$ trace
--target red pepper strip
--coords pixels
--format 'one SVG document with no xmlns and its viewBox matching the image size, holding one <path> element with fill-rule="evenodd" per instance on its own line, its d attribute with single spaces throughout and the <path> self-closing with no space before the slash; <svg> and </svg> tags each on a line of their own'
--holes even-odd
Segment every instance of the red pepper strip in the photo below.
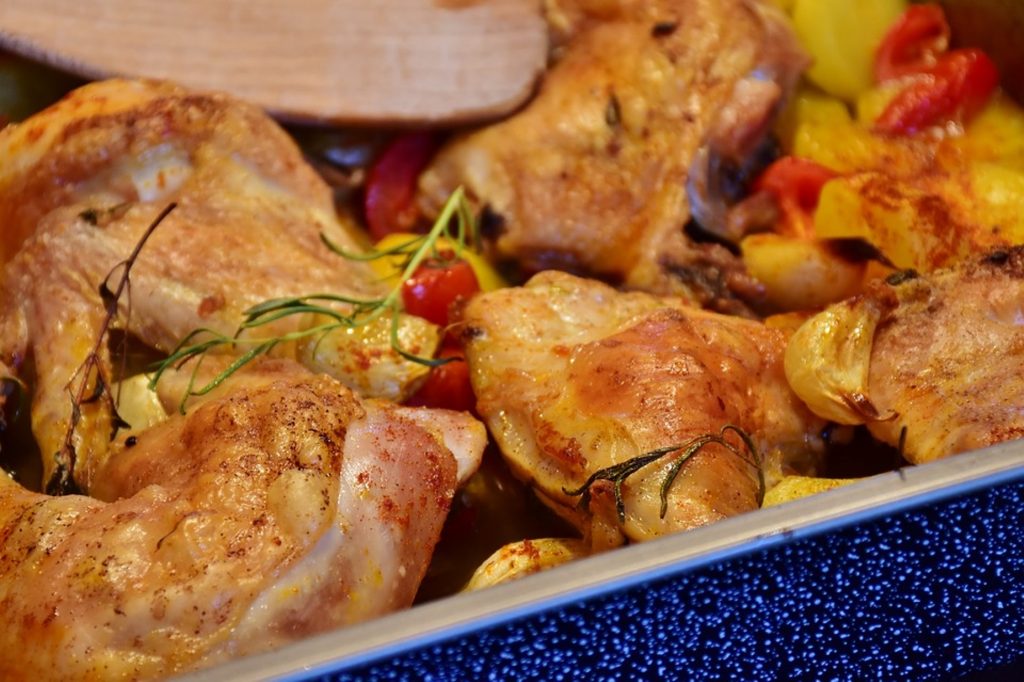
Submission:
<svg viewBox="0 0 1024 682">
<path fill-rule="evenodd" d="M 415 203 L 416 184 L 420 174 L 429 162 L 437 148 L 436 136 L 428 133 L 413 133 L 399 136 L 381 154 L 370 169 L 367 179 L 364 202 L 365 215 L 372 238 L 376 241 L 393 232 L 407 232 L 413 228 L 418 218 L 418 212 Z"/>
<path fill-rule="evenodd" d="M 944 55 L 935 66 L 930 68 L 916 81 L 909 84 L 890 102 L 874 125 L 877 130 L 884 133 L 908 135 L 928 127 L 948 121 L 959 119 L 965 121 L 977 114 L 984 106 L 998 85 L 999 75 L 996 66 L 985 53 L 977 49 L 962 49 Z"/>
<path fill-rule="evenodd" d="M 809 238 L 813 237 L 813 213 L 817 206 L 821 190 L 824 184 L 839 174 L 815 162 L 798 157 L 788 156 L 775 161 L 759 176 L 754 185 L 754 191 L 765 191 L 774 195 L 783 219 L 780 232 L 799 237 Z"/>
<path fill-rule="evenodd" d="M 402 300 L 406 312 L 423 318 L 442 327 L 450 324 L 449 311 L 451 304 L 459 299 L 467 299 L 481 290 L 475 273 L 467 261 L 455 259 L 454 252 L 441 252 L 441 259 L 428 259 L 421 264 L 410 278 L 402 284 Z"/>
<path fill-rule="evenodd" d="M 934 4 L 911 5 L 888 31 L 876 53 L 875 66 L 875 80 L 881 82 L 920 72 L 934 65 L 939 55 L 946 51 L 950 37 L 950 28 L 942 8 Z"/>
<path fill-rule="evenodd" d="M 440 358 L 459 358 L 454 361 L 432 368 L 423 386 L 407 401 L 407 405 L 449 409 L 463 411 L 471 411 L 475 408 L 476 400 L 470 383 L 468 366 L 460 349 L 454 346 L 445 346 L 439 354 Z"/>
</svg>

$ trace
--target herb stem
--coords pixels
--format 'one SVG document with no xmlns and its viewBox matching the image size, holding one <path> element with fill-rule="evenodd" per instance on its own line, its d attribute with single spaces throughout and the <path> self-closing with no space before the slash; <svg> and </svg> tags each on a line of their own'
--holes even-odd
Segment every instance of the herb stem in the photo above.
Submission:
<svg viewBox="0 0 1024 682">
<path fill-rule="evenodd" d="M 590 475 L 583 485 L 573 490 L 562 489 L 563 493 L 570 496 L 580 496 L 580 507 L 589 508 L 592 485 L 600 479 L 612 482 L 617 513 L 620 523 L 625 523 L 626 517 L 622 488 L 627 478 L 646 466 L 673 453 L 680 453 L 667 470 L 660 486 L 660 518 L 667 516 L 669 491 L 684 465 L 708 445 L 714 443 L 722 446 L 756 470 L 758 483 L 757 504 L 761 507 L 765 492 L 765 483 L 762 459 L 750 435 L 738 426 L 726 423 L 719 432 L 698 436 L 682 444 L 666 446 L 647 452 L 618 464 L 601 469 Z M 747 455 L 724 437 L 731 431 L 741 439 Z"/>
<path fill-rule="evenodd" d="M 157 228 L 178 205 L 172 202 L 161 210 L 136 243 L 128 257 L 114 266 L 99 285 L 99 294 L 104 307 L 105 314 L 93 347 L 69 379 L 65 387 L 71 398 L 71 414 L 61 448 L 54 456 L 56 467 L 45 487 L 48 494 L 61 495 L 77 491 L 74 475 L 77 462 L 77 450 L 75 444 L 75 435 L 82 417 L 82 406 L 105 399 L 112 416 L 111 441 L 115 437 L 118 430 L 129 425 L 118 415 L 117 400 L 110 392 L 111 381 L 105 374 L 100 352 L 117 315 L 120 299 L 125 292 L 130 290 L 130 273 L 142 249 Z M 82 219 L 96 225 L 98 210 L 86 211 L 81 215 Z M 109 288 L 109 281 L 119 267 L 123 269 L 115 289 Z M 73 387 L 75 380 L 79 381 L 77 388 Z M 119 210 L 120 206 L 110 210 Z"/>
<path fill-rule="evenodd" d="M 431 367 L 451 362 L 451 358 L 421 357 L 402 348 L 400 336 L 402 286 L 431 255 L 436 255 L 438 240 L 445 236 L 455 243 L 456 252 L 461 253 L 468 239 L 475 239 L 476 226 L 462 187 L 452 193 L 429 232 L 397 246 L 364 254 L 352 254 L 334 244 L 322 233 L 321 241 L 333 252 L 349 260 L 366 261 L 387 257 L 406 256 L 398 282 L 381 298 L 363 299 L 328 293 L 271 299 L 252 306 L 245 311 L 243 319 L 231 337 L 206 327 L 188 333 L 167 358 L 156 366 L 149 383 L 152 390 L 166 371 L 179 368 L 188 361 L 221 347 L 231 348 L 244 347 L 249 348 L 206 384 L 197 388 L 195 383 L 199 366 L 197 362 L 179 407 L 183 414 L 188 397 L 205 395 L 220 385 L 229 377 L 258 356 L 269 352 L 279 345 L 311 337 L 322 336 L 338 328 L 356 329 L 390 316 L 389 342 L 393 350 L 404 359 Z M 330 321 L 273 336 L 243 336 L 245 332 L 263 327 L 294 315 L 326 316 Z M 348 311 L 339 310 L 337 304 L 350 307 Z M 455 223 L 455 235 L 450 234 L 453 218 Z"/>
</svg>

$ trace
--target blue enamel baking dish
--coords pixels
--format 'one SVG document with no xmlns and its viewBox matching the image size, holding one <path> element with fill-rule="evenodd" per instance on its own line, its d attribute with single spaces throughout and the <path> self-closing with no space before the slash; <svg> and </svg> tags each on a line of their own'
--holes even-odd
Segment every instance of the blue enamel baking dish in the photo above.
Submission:
<svg viewBox="0 0 1024 682">
<path fill-rule="evenodd" d="M 1002 669 L 1024 659 L 1024 446 L 1023 440 L 880 475 L 838 489 L 644 544 L 634 545 L 479 592 L 456 595 L 380 619 L 188 676 L 187 680 L 515 679 L 947 679 L 980 670 Z"/>
</svg>

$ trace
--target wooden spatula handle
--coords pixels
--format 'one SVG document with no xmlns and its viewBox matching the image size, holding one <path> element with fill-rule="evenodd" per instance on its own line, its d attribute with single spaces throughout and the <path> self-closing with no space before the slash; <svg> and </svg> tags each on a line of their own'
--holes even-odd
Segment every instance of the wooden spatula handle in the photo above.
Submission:
<svg viewBox="0 0 1024 682">
<path fill-rule="evenodd" d="M 0 45 L 88 77 L 139 76 L 171 79 L 193 87 L 228 91 L 254 102 L 285 118 L 350 122 L 455 122 L 505 113 L 527 98 L 546 60 L 546 31 L 537 0 L 173 0 L 3 0 L 0 4 Z"/>
</svg>

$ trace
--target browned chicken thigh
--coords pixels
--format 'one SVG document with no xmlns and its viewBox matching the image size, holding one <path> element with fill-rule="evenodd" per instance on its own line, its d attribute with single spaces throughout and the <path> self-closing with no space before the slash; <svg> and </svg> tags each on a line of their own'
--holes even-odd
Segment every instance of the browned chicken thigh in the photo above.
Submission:
<svg viewBox="0 0 1024 682">
<path fill-rule="evenodd" d="M 787 350 L 786 372 L 795 391 L 821 416 L 846 424 L 865 424 L 874 436 L 889 444 L 902 447 L 904 458 L 913 463 L 921 463 L 1024 436 L 1024 246 L 993 252 L 957 267 L 920 276 L 907 271 L 875 283 L 862 295 L 834 305 L 807 321 L 795 334 Z"/>
<path fill-rule="evenodd" d="M 0 679 L 151 679 L 262 650 L 409 606 L 427 567 L 458 482 L 477 468 L 486 438 L 482 425 L 467 414 L 396 407 L 390 403 L 360 400 L 338 382 L 285 361 L 268 361 L 236 376 L 219 393 L 149 429 L 118 437 L 93 486 L 94 497 L 52 497 L 28 491 L 0 473 L 0 611 L 7 622 L 0 630 Z"/>
<path fill-rule="evenodd" d="M 384 329 L 357 328 L 279 349 L 285 358 L 261 359 L 188 404 L 187 415 L 173 414 L 195 368 L 202 376 L 226 369 L 231 353 L 169 370 L 155 393 L 136 378 L 114 385 L 107 321 L 166 353 L 197 326 L 231 335 L 249 306 L 280 296 L 328 293 L 362 300 L 380 298 L 383 286 L 365 265 L 336 256 L 321 242 L 322 235 L 351 250 L 358 246 L 335 215 L 330 193 L 281 130 L 256 109 L 221 96 L 196 94 L 165 84 L 113 81 L 84 87 L 45 112 L 0 134 L 0 218 L 3 222 L 0 329 L 3 370 L 32 384 L 32 427 L 43 453 L 46 489 L 64 494 L 77 487 L 90 494 L 53 497 L 28 490 L 0 471 L 0 611 L 9 621 L 0 631 L 0 679 L 135 679 L 160 677 L 272 647 L 409 606 L 427 569 L 456 488 L 477 468 L 486 440 L 485 428 L 469 414 L 414 408 L 359 397 L 335 378 L 312 372 L 288 357 L 329 373 L 369 394 L 397 397 L 423 369 L 396 354 Z M 398 328 L 406 348 L 429 354 L 438 334 L 431 324 L 406 318 Z M 313 319 L 280 323 L 273 332 L 301 329 Z M 128 289 L 115 296 L 134 250 Z M 177 204 L 162 223 L 153 220 L 171 201 Z M 122 410 L 133 422 L 116 423 Z"/>
<path fill-rule="evenodd" d="M 104 401 L 75 401 L 80 383 L 96 379 L 84 366 L 101 332 L 105 309 L 99 288 L 111 272 L 110 289 L 123 271 L 117 266 L 128 258 L 160 210 L 173 201 L 178 206 L 147 240 L 131 270 L 131 286 L 119 300 L 118 323 L 147 345 L 167 353 L 190 331 L 205 327 L 230 336 L 249 307 L 268 299 L 326 293 L 364 300 L 383 297 L 386 288 L 365 264 L 336 256 L 321 242 L 322 235 L 353 251 L 359 246 L 336 216 L 330 192 L 283 131 L 258 109 L 223 96 L 193 93 L 169 84 L 110 81 L 86 86 L 40 114 L 0 133 L 0 222 L 3 226 L 0 325 L 0 360 L 14 374 L 29 355 L 37 371 L 32 426 L 44 455 L 44 476 L 49 482 L 77 456 L 76 483 L 87 490 L 93 478 L 92 457 L 102 457 L 112 430 L 112 413 Z M 391 348 L 387 319 L 379 323 L 274 349 L 329 373 L 366 395 L 398 398 L 427 370 L 402 358 Z M 407 351 L 430 355 L 438 341 L 435 328 L 419 318 L 403 317 L 398 334 Z M 288 319 L 249 337 L 263 337 L 315 323 L 309 317 Z M 97 357 L 105 376 L 110 378 L 109 353 L 101 343 Z M 76 409 L 81 417 L 75 429 L 68 429 Z"/>
<path fill-rule="evenodd" d="M 421 178 L 422 204 L 435 213 L 453 189 L 462 184 L 481 207 L 484 230 L 498 259 L 519 261 L 528 271 L 555 268 L 590 274 L 654 292 L 684 294 L 696 302 L 737 310 L 734 295 L 757 296 L 756 284 L 745 275 L 737 258 L 720 245 L 691 242 L 682 229 L 693 213 L 707 230 L 722 232 L 726 202 L 742 189 L 745 162 L 756 152 L 777 108 L 793 87 L 805 61 L 784 20 L 773 9 L 754 0 L 614 0 L 610 2 L 567 0 L 546 3 L 555 46 L 554 61 L 535 99 L 519 115 L 457 138 L 445 147 Z"/>
<path fill-rule="evenodd" d="M 760 323 L 686 307 L 679 299 L 659 298 L 641 293 L 620 293 L 605 284 L 550 271 L 535 276 L 525 287 L 499 290 L 474 298 L 466 308 L 464 337 L 478 409 L 515 472 L 534 487 L 541 497 L 590 536 L 597 548 L 622 541 L 619 533 L 638 541 L 708 523 L 758 507 L 762 475 L 770 484 L 786 471 L 812 472 L 823 447 L 819 437 L 823 421 L 814 417 L 791 392 L 783 376 L 782 357 L 787 335 Z M 720 434 L 739 451 L 734 453 L 719 443 L 710 443 L 687 461 L 668 491 L 666 512 L 661 512 L 661 486 L 681 453 L 673 453 L 643 467 L 623 481 L 624 519 L 617 518 L 611 482 L 594 482 L 588 508 L 578 507 L 579 497 L 570 495 L 599 470 L 617 466 L 652 450 L 681 445 L 701 436 Z M 737 432 L 721 430 L 730 424 L 749 434 L 757 452 L 747 453 Z"/>
<path fill-rule="evenodd" d="M 0 220 L 4 229 L 0 259 L 0 369 L 32 387 L 31 424 L 44 458 L 44 484 L 61 497 L 29 491 L 0 471 L 0 611 L 8 620 L 0 632 L 0 679 L 150 679 L 266 649 L 409 606 L 426 570 L 457 486 L 476 470 L 486 441 L 485 428 L 469 414 L 416 408 L 360 397 L 338 380 L 371 395 L 399 397 L 424 370 L 392 349 L 388 326 L 354 328 L 276 348 L 283 357 L 259 359 L 173 415 L 193 375 L 213 376 L 247 348 L 248 336 L 227 353 L 169 370 L 154 393 L 139 376 L 114 384 L 109 324 L 166 353 L 197 326 L 231 335 L 250 306 L 275 297 L 328 293 L 360 300 L 380 299 L 384 286 L 365 265 L 331 254 L 321 235 L 350 250 L 359 246 L 335 215 L 330 192 L 279 128 L 257 109 L 218 95 L 197 94 L 166 84 L 114 81 L 87 86 L 31 120 L 0 132 Z M 429 355 L 437 341 L 437 330 L 424 320 L 402 318 L 397 331 L 405 349 Z M 266 334 L 300 330 L 319 323 L 308 317 L 282 321 Z"/>
</svg>

